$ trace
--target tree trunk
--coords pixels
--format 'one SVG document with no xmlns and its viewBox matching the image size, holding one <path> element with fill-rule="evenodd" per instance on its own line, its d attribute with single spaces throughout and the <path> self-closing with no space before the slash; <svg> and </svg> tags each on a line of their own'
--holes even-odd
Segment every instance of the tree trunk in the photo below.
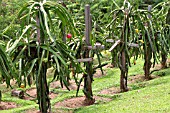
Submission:
<svg viewBox="0 0 170 113">
<path fill-rule="evenodd" d="M 86 64 L 86 70 L 87 74 L 84 74 L 84 89 L 83 91 L 86 97 L 85 102 L 88 104 L 93 104 L 95 100 L 93 98 L 92 89 L 93 73 L 92 62 L 88 62 L 84 64 Z M 91 22 L 90 11 L 90 7 L 91 6 L 87 5 L 85 7 L 85 37 L 86 37 L 85 41 L 87 46 L 88 46 L 92 45 L 89 43 L 91 43 L 90 39 L 91 27 Z M 85 58 L 90 58 L 90 50 L 86 49 L 85 52 Z"/>
<path fill-rule="evenodd" d="M 161 54 L 162 59 L 161 64 L 161 68 L 163 69 L 167 68 L 167 62 L 166 64 L 167 59 L 167 55 L 164 53 Z"/>
<path fill-rule="evenodd" d="M 146 45 L 144 45 L 144 58 L 145 60 L 144 65 L 145 79 L 149 80 L 150 78 L 151 80 L 150 73 L 150 69 L 152 64 L 151 60 L 152 56 L 152 49 L 150 44 L 149 41 L 147 34 L 145 35 L 146 41 Z M 148 11 L 151 12 L 152 6 L 150 5 L 148 5 Z M 148 18 L 151 19 L 151 15 L 149 13 Z"/>
<path fill-rule="evenodd" d="M 84 76 L 84 90 L 83 91 L 85 95 L 86 99 L 85 98 L 86 103 L 90 104 L 89 105 L 94 103 L 93 95 L 92 90 L 92 77 L 91 79 L 90 75 L 86 74 Z"/>
<path fill-rule="evenodd" d="M 87 62 L 86 65 L 86 70 L 87 74 L 84 74 L 84 90 L 83 91 L 86 97 L 86 100 L 85 98 L 86 103 L 90 104 L 89 105 L 94 103 L 93 95 L 92 90 L 92 86 L 93 76 L 93 72 L 92 63 L 91 62 Z M 86 55 L 86 58 L 89 58 L 89 50 L 86 50 L 86 54 L 85 52 Z"/>
<path fill-rule="evenodd" d="M 117 64 L 116 59 L 116 55 L 115 51 L 112 51 L 111 54 L 112 58 L 111 61 L 112 59 L 111 65 L 114 67 L 118 67 Z"/>
<path fill-rule="evenodd" d="M 167 62 L 166 64 L 167 58 L 167 54 L 163 52 L 161 54 L 162 59 L 161 63 L 161 67 L 162 69 L 167 68 Z M 170 25 L 170 10 L 169 8 L 168 13 L 166 17 L 166 24 Z"/>
<path fill-rule="evenodd" d="M 121 72 L 120 79 L 120 88 L 121 92 L 125 92 L 128 91 L 127 84 L 127 76 L 126 69 L 127 71 L 126 67 L 127 69 L 126 64 L 126 60 L 125 51 L 124 49 L 121 53 L 121 66 L 123 67 L 120 67 Z"/>
<path fill-rule="evenodd" d="M 40 64 L 40 60 L 38 63 L 37 61 L 36 77 L 36 81 L 37 93 L 37 97 L 40 111 L 42 112 L 40 113 L 47 113 L 49 108 L 49 113 L 51 113 L 51 108 L 49 96 L 49 89 L 47 83 L 46 73 L 47 69 L 47 63 L 42 62 L 42 66 L 40 67 L 39 68 Z M 43 41 L 44 43 L 44 34 L 40 29 L 40 20 L 38 15 L 37 14 L 36 21 L 37 26 L 39 26 L 39 28 L 37 28 L 37 41 L 40 45 Z M 42 51 L 36 54 L 40 54 L 36 56 L 40 56 L 43 54 L 43 51 Z M 40 68 L 40 73 L 38 76 L 38 71 Z M 38 58 L 41 59 L 40 57 Z"/>
<path fill-rule="evenodd" d="M 149 80 L 150 78 L 151 80 L 150 73 L 150 69 L 152 64 L 151 60 L 152 56 L 152 51 L 150 46 L 148 42 L 147 45 L 147 46 L 144 50 L 144 58 L 145 62 L 144 63 L 144 67 L 145 79 Z"/>
<path fill-rule="evenodd" d="M 47 113 L 48 109 L 49 107 L 50 109 L 50 100 L 48 94 L 49 96 L 49 89 L 47 83 L 46 75 L 47 67 L 45 63 L 43 63 L 42 68 L 40 74 L 38 78 L 37 95 L 37 96 L 39 104 L 40 111 L 43 113 Z"/>
<path fill-rule="evenodd" d="M 123 46 L 123 48 L 120 54 L 119 60 L 120 64 L 119 64 L 120 66 L 119 67 L 121 72 L 120 79 L 120 88 L 121 92 L 125 92 L 128 91 L 127 82 L 128 69 L 127 62 L 126 58 L 125 45 L 127 42 L 124 41 L 127 40 L 128 42 L 128 37 L 125 36 L 128 36 L 128 31 L 127 33 L 128 27 L 128 20 L 127 22 L 128 18 L 128 12 L 126 16 L 124 16 L 124 22 L 123 26 L 124 26 L 122 30 L 121 42 L 120 47 L 122 48 Z"/>
</svg>

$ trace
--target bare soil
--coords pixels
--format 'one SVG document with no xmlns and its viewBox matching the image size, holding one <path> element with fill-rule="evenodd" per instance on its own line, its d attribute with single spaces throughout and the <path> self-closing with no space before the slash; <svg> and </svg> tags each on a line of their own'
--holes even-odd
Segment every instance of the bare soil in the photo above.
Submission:
<svg viewBox="0 0 170 113">
<path fill-rule="evenodd" d="M 95 74 L 93 76 L 94 78 L 98 78 L 102 77 L 106 75 L 106 71 L 104 69 L 103 71 L 103 75 L 102 72 L 100 69 L 97 69 Z"/>
<path fill-rule="evenodd" d="M 112 95 L 117 94 L 121 92 L 119 87 L 112 87 L 110 88 L 101 90 L 99 93 L 100 94 L 108 95 Z M 134 76 L 130 76 L 128 79 L 128 84 L 140 82 L 146 81 L 146 80 L 144 76 L 145 75 L 136 75 Z M 152 80 L 153 79 L 158 78 L 160 77 L 158 76 L 151 75 Z"/>
<path fill-rule="evenodd" d="M 14 102 L 0 102 L 0 110 L 5 110 L 13 108 L 16 108 L 17 106 L 18 105 Z"/>
<path fill-rule="evenodd" d="M 161 69 L 162 65 L 161 67 L 161 64 L 156 64 L 155 67 L 151 67 L 150 71 L 151 69 L 151 71 L 157 69 L 155 70 L 160 69 Z"/>
<path fill-rule="evenodd" d="M 128 79 L 128 84 L 133 83 L 141 82 L 146 80 L 144 75 L 142 75 L 138 74 L 140 75 L 129 76 Z"/>
<path fill-rule="evenodd" d="M 66 86 L 63 84 L 63 89 L 61 86 L 60 81 L 55 81 L 50 84 L 50 88 L 55 88 L 60 89 L 60 88 L 64 90 L 67 90 Z M 74 80 L 70 80 L 69 85 L 70 86 L 68 86 L 70 90 L 77 90 L 77 86 Z M 81 85 L 80 84 L 80 89 L 83 89 L 83 81 Z"/>
<path fill-rule="evenodd" d="M 139 75 L 141 74 L 137 75 L 131 76 L 128 78 L 128 84 L 141 82 L 146 81 L 148 80 L 146 80 L 144 75 Z M 151 78 L 150 81 L 152 79 L 159 78 L 159 76 L 151 75 L 150 74 Z"/>
<path fill-rule="evenodd" d="M 102 68 L 114 68 L 114 66 L 110 63 L 105 66 Z"/>
<path fill-rule="evenodd" d="M 56 110 L 52 111 L 52 113 L 73 113 L 73 111 L 71 110 L 66 110 L 68 111 L 61 109 L 54 109 Z M 30 109 L 26 111 L 24 112 L 26 113 L 42 113 L 38 110 L 34 109 Z M 48 111 L 48 113 L 49 113 L 49 112 Z"/>
<path fill-rule="evenodd" d="M 60 81 L 55 81 L 50 84 L 50 88 L 55 88 L 60 89 L 67 90 L 66 86 L 63 84 L 63 89 L 60 83 Z M 106 71 L 103 70 L 104 74 L 103 72 L 103 75 L 100 69 L 97 69 L 95 74 L 92 76 L 95 78 L 99 78 L 106 75 Z M 74 80 L 70 80 L 69 82 L 69 86 L 68 86 L 70 90 L 77 90 L 77 86 Z M 80 86 L 80 89 L 83 89 L 83 82 L 84 84 L 83 80 Z"/>
<path fill-rule="evenodd" d="M 26 91 L 26 93 L 30 95 L 31 96 L 29 96 L 25 94 L 24 99 L 27 100 L 31 100 L 35 99 L 37 95 L 37 91 L 36 88 L 32 88 Z M 56 98 L 58 94 L 57 94 L 50 92 L 49 97 L 52 99 Z"/>
<path fill-rule="evenodd" d="M 107 94 L 112 95 L 117 94 L 121 92 L 119 87 L 112 87 L 110 88 L 101 90 L 99 93 L 100 94 L 109 95 Z"/>
<path fill-rule="evenodd" d="M 38 110 L 34 109 L 30 109 L 24 112 L 28 113 L 42 113 Z"/>
<path fill-rule="evenodd" d="M 86 102 L 85 97 L 77 97 L 73 98 L 67 99 L 61 102 L 59 102 L 55 104 L 55 108 L 65 107 L 66 108 L 77 108 L 85 106 L 89 106 L 89 103 Z M 97 102 L 98 101 L 107 102 L 112 100 L 113 99 L 98 96 L 94 96 L 95 101 Z"/>
<path fill-rule="evenodd" d="M 162 67 L 161 63 L 157 64 L 155 64 L 155 67 L 151 67 L 151 71 L 157 69 L 161 69 Z M 170 67 L 170 58 L 166 60 L 168 61 L 166 62 L 168 67 Z"/>
</svg>

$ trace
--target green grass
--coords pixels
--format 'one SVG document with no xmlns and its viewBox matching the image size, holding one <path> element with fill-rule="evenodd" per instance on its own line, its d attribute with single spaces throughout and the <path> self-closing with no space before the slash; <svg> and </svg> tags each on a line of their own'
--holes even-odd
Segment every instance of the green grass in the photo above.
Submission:
<svg viewBox="0 0 170 113">
<path fill-rule="evenodd" d="M 96 104 L 86 107 L 84 107 L 76 109 L 70 109 L 76 113 L 130 113 L 161 113 L 161 112 L 165 113 L 170 111 L 169 102 L 170 104 L 170 89 L 167 87 L 170 86 L 170 69 L 165 69 L 158 72 L 154 72 L 153 74 L 157 76 L 161 76 L 162 77 L 158 78 L 148 81 L 141 82 L 141 81 L 134 83 L 128 84 L 128 87 L 131 88 L 131 91 L 114 95 L 106 95 L 99 94 L 100 91 L 111 87 L 119 87 L 119 85 L 120 73 L 119 68 L 112 68 L 104 70 L 108 73 L 104 76 L 99 78 L 94 78 L 93 84 L 93 94 L 97 96 L 101 96 L 112 99 L 112 101 L 106 103 L 104 102 L 97 102 Z M 10 90 L 0 86 L 4 92 L 3 95 L 2 99 L 3 101 L 7 101 L 16 102 L 19 107 L 13 109 L 0 111 L 0 113 L 22 113 L 26 110 L 31 109 L 38 109 L 38 104 L 35 103 L 37 102 L 31 101 L 27 101 L 13 97 L 10 96 Z M 75 97 L 76 95 L 76 91 L 71 91 L 56 89 L 49 89 L 59 94 L 56 98 L 51 100 L 52 109 L 55 113 L 56 108 L 54 108 L 54 104 L 57 102 L 62 101 L 65 99 Z M 141 59 L 136 60 L 136 65 L 131 65 L 133 66 L 129 68 L 129 76 L 131 76 L 139 74 L 143 74 L 143 60 Z M 67 112 L 71 110 L 67 108 L 61 108 L 63 112 Z M 79 92 L 79 96 L 83 96 L 84 95 L 81 89 Z M 51 79 L 51 76 L 49 76 L 49 79 Z M 29 87 L 26 88 L 29 89 Z"/>
<path fill-rule="evenodd" d="M 129 84 L 129 87 L 133 88 L 131 89 L 133 90 L 128 92 L 117 94 L 119 95 L 118 98 L 113 99 L 113 101 L 109 102 L 106 104 L 94 105 L 77 109 L 73 112 L 78 113 L 92 113 L 90 112 L 97 113 L 166 113 L 170 111 L 170 105 L 169 107 L 170 99 L 170 87 L 169 89 L 170 83 L 170 69 L 168 68 L 157 72 L 152 73 L 155 74 L 153 75 L 159 76 L 163 74 L 163 76 L 159 78 L 154 79 L 149 81 L 139 82 L 140 83 Z M 142 59 L 140 59 L 135 63 L 138 63 L 130 68 L 129 69 L 129 75 L 143 74 L 143 63 Z M 118 84 L 114 81 L 118 80 L 118 78 L 117 77 L 113 78 L 108 77 L 102 77 L 104 78 L 98 79 L 96 80 L 96 84 L 100 84 L 99 80 L 100 81 L 103 81 L 107 78 L 107 83 L 110 83 L 110 81 L 114 82 L 114 83 L 111 84 L 114 86 Z M 113 77 L 114 75 L 118 75 L 120 74 L 118 70 L 114 73 L 113 71 Z M 108 85 L 104 84 L 100 85 L 103 87 L 107 87 Z"/>
<path fill-rule="evenodd" d="M 107 88 L 115 86 L 118 86 L 119 84 L 119 79 L 120 73 L 118 68 L 113 68 L 115 69 L 107 69 L 106 72 L 107 70 L 107 75 L 100 78 L 94 78 L 93 86 L 93 90 L 94 92 L 97 91 Z"/>
<path fill-rule="evenodd" d="M 119 97 L 110 102 L 106 104 L 98 105 L 94 105 L 86 107 L 85 107 L 75 110 L 76 113 L 89 113 L 93 111 L 93 113 L 166 113 L 170 111 L 170 105 L 169 107 L 170 99 L 170 87 L 169 89 L 170 83 L 170 76 L 164 76 L 166 77 L 159 78 L 149 81 L 142 83 L 147 85 L 143 89 L 142 87 L 137 90 L 130 91 L 125 93 L 121 93 Z M 169 69 L 168 73 L 170 71 Z"/>
</svg>

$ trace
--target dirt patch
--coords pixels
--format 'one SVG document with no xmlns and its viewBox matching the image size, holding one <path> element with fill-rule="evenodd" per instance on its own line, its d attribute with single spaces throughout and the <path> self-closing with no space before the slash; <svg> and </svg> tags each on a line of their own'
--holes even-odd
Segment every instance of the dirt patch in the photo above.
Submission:
<svg viewBox="0 0 170 113">
<path fill-rule="evenodd" d="M 102 71 L 99 69 L 97 69 L 95 74 L 93 76 L 94 78 L 98 78 L 102 77 L 106 75 L 106 71 L 103 70 L 103 74 Z"/>
<path fill-rule="evenodd" d="M 63 89 L 61 86 L 61 85 L 59 81 L 55 81 L 50 84 L 50 88 L 54 88 L 66 90 L 68 89 L 63 85 Z M 77 90 L 77 86 L 74 80 L 70 80 L 69 86 L 68 86 L 70 90 Z M 83 81 L 80 86 L 80 89 L 83 89 Z"/>
<path fill-rule="evenodd" d="M 66 86 L 63 84 L 63 89 L 60 83 L 60 81 L 55 81 L 50 84 L 50 88 L 54 88 L 59 89 L 67 90 Z M 77 86 L 75 80 L 70 80 L 69 82 L 69 86 L 68 86 L 70 90 L 77 90 Z M 98 78 L 106 75 L 106 71 L 105 70 L 103 75 L 100 69 L 97 69 L 95 74 L 93 76 L 96 78 Z M 83 85 L 84 83 L 83 80 L 80 86 L 80 89 L 83 89 Z"/>
<path fill-rule="evenodd" d="M 34 109 L 30 109 L 26 111 L 24 112 L 26 113 L 42 113 L 38 110 Z"/>
<path fill-rule="evenodd" d="M 145 81 L 145 76 L 143 75 L 135 75 L 133 76 L 129 76 L 128 80 L 128 84 L 133 83 L 141 82 Z"/>
<path fill-rule="evenodd" d="M 17 106 L 18 105 L 14 102 L 1 102 L 0 105 L 0 110 L 5 110 L 13 108 L 16 108 Z"/>
<path fill-rule="evenodd" d="M 114 68 L 114 66 L 110 63 L 105 66 L 102 68 Z"/>
<path fill-rule="evenodd" d="M 56 109 L 51 112 L 53 113 L 73 113 L 73 111 L 71 110 L 66 110 L 60 109 Z M 33 109 L 29 109 L 29 110 L 24 111 L 24 113 L 41 113 L 40 110 Z M 48 111 L 48 113 L 49 113 L 49 112 Z"/>
<path fill-rule="evenodd" d="M 74 113 L 73 110 L 66 110 L 68 111 L 64 110 L 56 109 L 58 110 L 54 110 L 56 111 L 52 113 Z"/>
<path fill-rule="evenodd" d="M 55 104 L 55 108 L 65 107 L 66 108 L 77 108 L 85 106 L 89 106 L 89 104 L 85 101 L 85 97 L 77 97 L 73 98 L 67 99 L 61 102 L 59 102 Z M 95 102 L 99 101 L 106 102 L 110 101 L 113 99 L 98 96 L 94 96 L 95 100 Z"/>
<path fill-rule="evenodd" d="M 155 67 L 151 67 L 151 72 L 153 70 L 157 70 L 162 69 L 162 66 L 160 62 L 159 64 L 155 64 Z M 168 67 L 170 66 L 170 57 L 169 60 L 168 58 L 166 62 Z"/>
<path fill-rule="evenodd" d="M 36 88 L 33 88 L 26 91 L 26 93 L 30 95 L 31 96 L 29 96 L 25 94 L 24 99 L 27 100 L 31 100 L 36 99 L 37 93 L 37 92 Z M 50 98 L 53 99 L 56 97 L 57 97 L 58 94 L 57 94 L 50 92 L 49 95 Z"/>
<path fill-rule="evenodd" d="M 101 90 L 99 93 L 100 94 L 109 95 L 107 94 L 112 95 L 117 94 L 121 92 L 120 89 L 121 88 L 116 87 L 112 87 L 110 88 Z"/>
<path fill-rule="evenodd" d="M 151 71 L 156 70 L 158 70 L 162 68 L 162 65 L 160 64 L 155 64 L 155 67 L 151 67 L 150 69 Z"/>
<path fill-rule="evenodd" d="M 166 62 L 170 63 L 170 58 L 166 60 L 168 61 Z"/>
<path fill-rule="evenodd" d="M 129 76 L 128 80 L 128 84 L 141 82 L 146 81 L 148 80 L 146 80 L 144 75 L 135 75 L 133 76 Z M 159 78 L 159 76 L 150 75 L 151 77 L 151 79 Z"/>
</svg>

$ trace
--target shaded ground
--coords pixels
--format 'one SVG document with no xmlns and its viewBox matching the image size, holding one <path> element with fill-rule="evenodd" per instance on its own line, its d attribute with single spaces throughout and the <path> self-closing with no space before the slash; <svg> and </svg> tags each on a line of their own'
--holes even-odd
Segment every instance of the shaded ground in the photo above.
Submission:
<svg viewBox="0 0 170 113">
<path fill-rule="evenodd" d="M 62 90 L 66 90 L 68 89 L 64 86 L 66 85 L 63 85 L 63 88 L 61 86 L 60 81 L 55 81 L 50 84 L 50 88 L 55 88 L 59 89 L 59 88 L 64 89 Z M 68 86 L 70 90 L 77 90 L 77 86 L 74 80 L 71 80 L 70 83 L 70 85 Z M 80 89 L 83 89 L 83 81 L 81 85 L 80 84 Z"/>
<path fill-rule="evenodd" d="M 117 94 L 121 92 L 119 87 L 112 87 L 110 88 L 101 90 L 99 93 L 99 94 L 108 95 L 108 94 L 111 95 Z M 145 81 L 149 81 L 145 79 L 144 75 L 135 75 L 133 76 L 129 76 L 128 80 L 128 84 L 136 83 Z M 158 78 L 160 77 L 158 76 L 151 75 L 152 80 L 153 79 Z"/>
<path fill-rule="evenodd" d="M 110 63 L 105 66 L 102 68 L 114 68 L 114 66 Z"/>
<path fill-rule="evenodd" d="M 52 111 L 52 113 L 73 113 L 73 111 L 71 110 L 66 110 L 58 109 L 54 109 L 56 110 Z M 31 109 L 24 112 L 25 113 L 42 113 L 38 110 L 34 109 Z"/>
<path fill-rule="evenodd" d="M 160 69 L 162 68 L 162 66 L 159 62 L 159 64 L 156 64 L 154 68 L 152 67 L 151 66 L 151 70 Z M 170 58 L 166 60 L 168 61 L 165 63 L 167 63 L 167 67 L 170 67 Z"/>
<path fill-rule="evenodd" d="M 26 113 L 42 113 L 38 110 L 34 109 L 30 109 L 26 111 L 24 112 Z"/>
<path fill-rule="evenodd" d="M 95 74 L 93 76 L 94 78 L 98 78 L 102 77 L 106 75 L 106 71 L 104 69 L 103 71 L 103 75 L 102 72 L 100 69 L 97 69 Z"/>
<path fill-rule="evenodd" d="M 60 89 L 60 88 L 64 90 L 67 90 L 66 86 L 63 84 L 63 89 L 60 83 L 60 81 L 55 81 L 50 84 L 50 88 L 53 88 Z M 100 69 L 97 69 L 95 74 L 92 76 L 95 78 L 99 78 L 106 75 L 106 71 L 103 70 L 104 74 L 103 72 L 103 75 Z M 70 86 L 68 86 L 70 90 L 77 90 L 77 86 L 75 82 L 75 80 L 70 80 L 69 85 Z M 83 89 L 83 80 L 80 86 L 80 89 Z"/>
<path fill-rule="evenodd" d="M 114 66 L 110 63 L 106 64 L 108 65 L 103 66 L 102 70 L 103 68 L 103 74 L 102 71 L 99 69 L 97 69 L 95 74 L 92 76 L 95 78 L 99 78 L 107 75 L 107 71 L 104 69 L 110 68 L 114 68 Z"/>
<path fill-rule="evenodd" d="M 24 99 L 27 100 L 31 100 L 36 99 L 37 93 L 36 88 L 32 88 L 26 91 L 26 93 L 30 95 L 31 96 L 29 96 L 25 94 Z M 57 94 L 50 92 L 49 96 L 52 100 L 53 99 L 56 97 L 57 97 L 58 94 Z"/>
<path fill-rule="evenodd" d="M 138 74 L 140 75 L 136 75 L 130 76 L 128 78 L 128 84 L 141 82 L 145 81 L 149 81 L 147 80 L 146 80 L 144 75 L 142 75 Z M 159 78 L 159 76 L 151 75 L 150 74 L 151 78 L 152 79 Z"/>
<path fill-rule="evenodd" d="M 13 108 L 16 108 L 17 106 L 18 105 L 14 102 L 0 102 L 0 110 L 5 110 Z"/>
<path fill-rule="evenodd" d="M 100 91 L 99 94 L 108 95 L 108 94 L 111 95 L 117 94 L 121 92 L 119 87 L 110 87 L 112 88 L 105 89 Z"/>
<path fill-rule="evenodd" d="M 144 75 L 142 75 L 138 74 L 140 75 L 136 75 L 130 76 L 128 78 L 128 84 L 133 83 L 141 82 L 146 80 Z"/>
<path fill-rule="evenodd" d="M 90 105 L 85 101 L 85 97 L 76 97 L 74 98 L 66 99 L 66 100 L 59 102 L 55 104 L 55 108 L 59 108 L 63 107 L 68 108 L 77 108 L 85 106 L 86 106 Z M 96 103 L 100 101 L 104 102 L 108 102 L 112 100 L 113 99 L 98 96 L 94 96 L 95 100 L 95 104 Z"/>
</svg>

